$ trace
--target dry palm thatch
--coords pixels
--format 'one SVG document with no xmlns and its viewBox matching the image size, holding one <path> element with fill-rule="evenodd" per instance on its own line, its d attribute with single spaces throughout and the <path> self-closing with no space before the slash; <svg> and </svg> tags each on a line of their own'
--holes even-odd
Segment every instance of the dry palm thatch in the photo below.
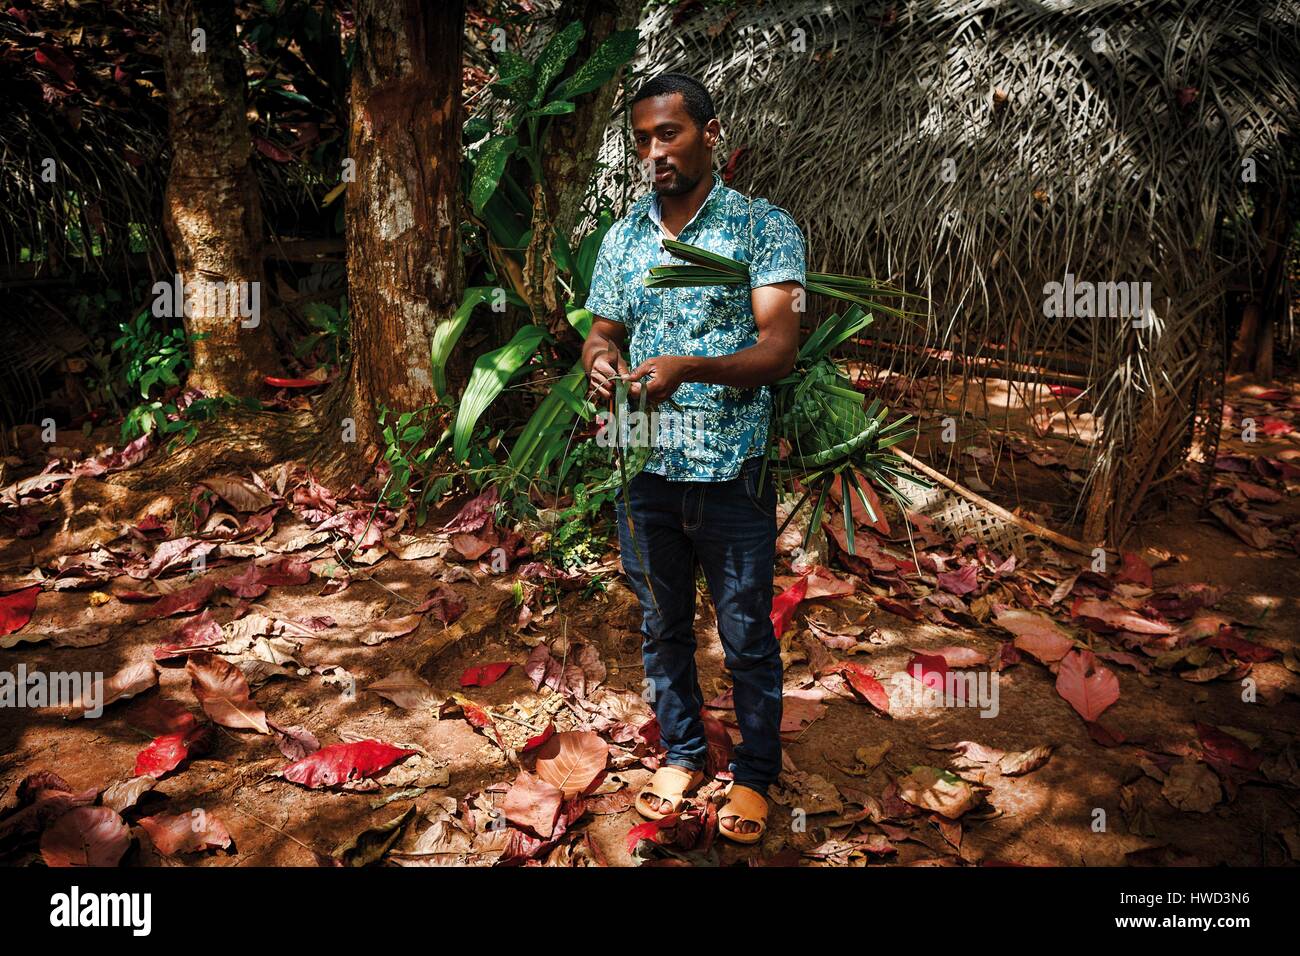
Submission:
<svg viewBox="0 0 1300 956">
<path fill-rule="evenodd" d="M 1172 475 L 1186 454 L 1199 404 L 1209 406 L 1221 366 L 1225 277 L 1259 254 L 1250 237 L 1225 243 L 1224 228 L 1249 219 L 1250 198 L 1242 164 L 1248 159 L 1260 186 L 1284 187 L 1283 151 L 1300 130 L 1296 67 L 1300 60 L 1300 6 L 1288 0 L 1102 0 L 1031 2 L 916 0 L 910 3 L 794 2 L 704 9 L 683 16 L 679 8 L 654 8 L 643 20 L 640 71 L 682 70 L 701 78 L 716 97 L 727 149 L 746 148 L 733 185 L 789 208 L 809 234 L 809 269 L 873 276 L 930 296 L 933 310 L 919 327 L 893 323 L 894 348 L 875 347 L 863 357 L 909 375 L 947 372 L 947 366 L 930 367 L 934 347 L 987 363 L 987 375 L 1051 381 L 1053 371 L 1080 374 L 1103 431 L 1093 446 L 1087 501 L 1089 537 L 1123 533 L 1148 491 Z M 1138 329 L 1130 316 L 1046 318 L 1045 287 L 1070 273 L 1080 282 L 1150 282 L 1152 311 Z M 621 121 L 608 130 L 601 158 L 616 169 L 629 161 Z M 1218 436 L 1217 417 L 1205 437 Z"/>
</svg>

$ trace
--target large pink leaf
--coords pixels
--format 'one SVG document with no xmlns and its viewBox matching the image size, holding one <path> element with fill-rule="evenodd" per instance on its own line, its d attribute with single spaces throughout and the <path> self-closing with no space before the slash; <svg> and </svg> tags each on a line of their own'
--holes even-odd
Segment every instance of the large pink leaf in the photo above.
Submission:
<svg viewBox="0 0 1300 956">
<path fill-rule="evenodd" d="M 1012 609 L 997 605 L 994 610 L 996 624 L 1015 635 L 1015 647 L 1029 654 L 1044 664 L 1052 664 L 1060 660 L 1073 646 L 1073 641 L 1052 619 L 1038 612 Z"/>
<path fill-rule="evenodd" d="M 510 822 L 528 829 L 543 839 L 550 839 L 565 795 L 561 789 L 526 771 L 522 770 L 503 800 L 502 811 Z"/>
<path fill-rule="evenodd" d="M 1086 649 L 1072 650 L 1060 661 L 1057 677 L 1056 690 L 1086 721 L 1095 722 L 1105 710 L 1119 699 L 1120 689 L 1118 680 L 1114 673 L 1099 663 L 1092 651 Z"/>
<path fill-rule="evenodd" d="M 173 856 L 183 853 L 201 852 L 213 848 L 228 848 L 233 841 L 224 823 L 214 814 L 196 809 L 190 813 L 153 815 L 139 819 L 138 823 L 148 834 L 155 848 L 164 855 Z"/>
<path fill-rule="evenodd" d="M 241 670 L 233 664 L 207 653 L 191 655 L 185 666 L 191 677 L 191 686 L 196 698 L 210 718 L 220 725 L 236 729 L 252 729 L 264 734 L 269 733 L 265 712 L 251 697 L 250 688 Z"/>
<path fill-rule="evenodd" d="M 42 835 L 40 842 L 41 853 L 47 865 L 53 867 L 87 866 L 102 867 L 116 867 L 130 844 L 130 830 L 117 812 L 105 806 L 83 806 L 71 810 L 59 817 Z"/>
<path fill-rule="evenodd" d="M 1094 598 L 1078 597 L 1071 608 L 1071 616 L 1101 623 L 1109 628 L 1142 634 L 1162 635 L 1171 633 L 1173 629 L 1171 625 L 1147 618 L 1120 605 Z"/>
<path fill-rule="evenodd" d="M 376 776 L 399 761 L 418 752 L 414 750 L 400 748 L 377 740 L 371 739 L 357 742 L 336 744 L 325 747 L 285 767 L 281 773 L 284 778 L 313 789 L 338 786 L 349 781 Z"/>
<path fill-rule="evenodd" d="M 191 586 L 166 595 L 150 607 L 143 616 L 144 620 L 155 619 L 198 610 L 207 604 L 216 588 L 215 581 L 203 580 Z"/>
<path fill-rule="evenodd" d="M 604 772 L 608 755 L 608 745 L 595 733 L 588 731 L 569 731 L 555 734 L 537 749 L 536 773 L 539 778 L 562 791 L 566 798 L 585 792 Z"/>
</svg>

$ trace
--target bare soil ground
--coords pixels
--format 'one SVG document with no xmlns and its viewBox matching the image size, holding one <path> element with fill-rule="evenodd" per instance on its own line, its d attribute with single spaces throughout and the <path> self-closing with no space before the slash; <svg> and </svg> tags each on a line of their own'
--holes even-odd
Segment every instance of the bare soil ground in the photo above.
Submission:
<svg viewBox="0 0 1300 956">
<path fill-rule="evenodd" d="M 192 487 L 146 496 L 88 475 L 6 494 L 2 592 L 42 584 L 34 614 L 0 642 L 0 669 L 113 674 L 146 661 L 205 611 L 222 629 L 216 645 L 158 662 L 158 685 L 107 706 L 100 718 L 71 720 L 54 707 L 0 711 L 0 853 L 10 866 L 49 862 L 67 836 L 52 833 L 65 806 L 32 813 L 33 800 L 95 791 L 83 803 L 115 806 L 128 836 L 118 846 L 121 865 L 312 866 L 341 859 L 415 865 L 532 863 L 866 865 L 1294 865 L 1300 846 L 1296 637 L 1300 620 L 1300 468 L 1300 433 L 1290 429 L 1300 398 L 1286 382 L 1273 391 L 1235 388 L 1214 493 L 1238 528 L 1199 510 L 1196 490 L 1186 481 L 1105 567 L 1033 544 L 1013 568 L 974 541 L 954 541 L 918 522 L 911 545 L 896 513 L 888 536 L 859 527 L 859 559 L 836 559 L 838 547 L 824 540 L 814 553 L 845 595 L 804 599 L 785 631 L 788 771 L 774 792 L 768 834 L 753 848 L 712 838 L 721 782 L 707 784 L 674 826 L 644 828 L 630 801 L 657 761 L 642 692 L 637 607 L 618 576 L 614 552 L 573 581 L 548 578 L 503 530 L 471 522 L 463 537 L 401 527 L 401 518 L 381 512 L 367 529 L 350 518 L 320 532 L 331 517 L 368 509 L 364 496 L 322 495 L 291 470 L 267 478 L 271 524 L 219 497 L 194 518 Z M 943 442 L 933 413 L 917 455 L 941 467 L 960 459 L 964 479 L 1063 528 L 1079 477 L 1069 436 L 1089 424 L 1056 396 L 1033 402 L 1009 385 L 982 394 L 977 416 L 1002 410 L 1010 447 L 963 417 L 955 444 Z M 318 747 L 370 739 L 417 751 L 348 785 L 311 788 L 277 774 Z M 212 725 L 210 745 L 156 778 L 133 802 L 108 788 L 136 779 L 137 757 L 158 734 L 163 700 Z M 551 725 L 560 736 L 594 734 L 608 751 L 604 774 L 562 804 L 520 776 L 546 778 L 547 745 L 524 749 Z M 237 664 L 271 732 L 244 729 L 196 696 L 192 667 L 212 658 Z M 947 667 L 997 680 L 997 713 L 917 701 L 918 675 Z M 727 676 L 707 591 L 700 590 L 698 665 L 714 733 L 729 724 Z M 230 835 L 222 849 L 163 848 L 139 819 L 184 816 L 199 808 Z M 217 586 L 194 610 L 164 617 L 133 592 L 171 593 L 205 580 Z M 311 576 L 246 597 L 250 567 L 282 557 Z M 160 547 L 185 536 L 187 508 L 192 539 L 218 542 L 194 572 L 194 545 L 154 574 Z M 889 703 L 855 690 L 844 661 L 870 669 Z M 488 686 L 462 686 L 466 671 L 499 661 L 514 665 Z M 405 673 L 403 707 L 368 688 Z M 1243 443 L 1242 418 L 1280 422 Z M 1008 629 L 1007 609 L 1035 616 L 1031 628 Z M 787 534 L 780 573 L 790 585 L 793 535 Z M 549 841 L 538 836 L 537 813 L 557 823 Z M 426 526 L 437 529 L 457 513 L 458 500 Z M 1034 639 L 1053 624 L 1066 644 Z M 510 554 L 506 571 L 493 561 L 496 546 Z M 41 770 L 61 777 L 22 786 Z M 366 833 L 401 818 L 391 833 Z M 347 560 L 353 542 L 374 539 Z M 361 834 L 360 849 L 338 850 Z"/>
</svg>

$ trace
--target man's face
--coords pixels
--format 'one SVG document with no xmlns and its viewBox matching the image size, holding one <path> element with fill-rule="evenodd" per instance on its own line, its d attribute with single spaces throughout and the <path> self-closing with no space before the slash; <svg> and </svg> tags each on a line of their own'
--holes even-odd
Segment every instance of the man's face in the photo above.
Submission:
<svg viewBox="0 0 1300 956">
<path fill-rule="evenodd" d="M 653 187 L 660 195 L 679 195 L 689 192 L 711 171 L 713 147 L 721 130 L 717 118 L 710 120 L 702 129 L 686 110 L 684 99 L 680 92 L 640 100 L 633 105 L 632 118 L 633 136 L 638 156 L 643 168 L 648 160 L 653 162 Z"/>
</svg>

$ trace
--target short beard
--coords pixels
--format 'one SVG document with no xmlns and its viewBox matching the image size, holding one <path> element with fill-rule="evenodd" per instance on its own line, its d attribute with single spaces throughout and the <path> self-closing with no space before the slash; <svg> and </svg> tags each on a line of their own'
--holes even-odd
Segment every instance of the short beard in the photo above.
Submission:
<svg viewBox="0 0 1300 956">
<path fill-rule="evenodd" d="M 693 190 L 703 177 L 696 177 L 692 179 L 687 179 L 678 170 L 669 183 L 660 188 L 656 186 L 657 192 L 661 195 L 666 195 L 670 196 L 686 194 Z"/>
</svg>

